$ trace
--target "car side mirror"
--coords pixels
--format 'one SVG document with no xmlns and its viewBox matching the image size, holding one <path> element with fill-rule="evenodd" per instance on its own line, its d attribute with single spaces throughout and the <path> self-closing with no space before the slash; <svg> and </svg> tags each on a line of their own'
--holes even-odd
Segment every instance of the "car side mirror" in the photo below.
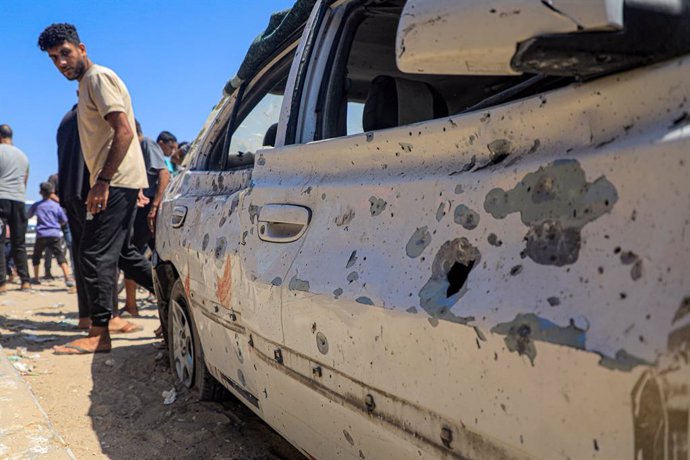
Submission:
<svg viewBox="0 0 690 460">
<path fill-rule="evenodd" d="M 623 0 L 502 0 L 498 1 L 476 0 L 407 0 L 398 27 L 396 41 L 397 66 L 402 72 L 452 75 L 513 75 L 521 73 L 511 67 L 511 61 L 519 44 L 527 40 L 541 35 L 561 33 L 620 30 L 623 26 Z"/>
</svg>

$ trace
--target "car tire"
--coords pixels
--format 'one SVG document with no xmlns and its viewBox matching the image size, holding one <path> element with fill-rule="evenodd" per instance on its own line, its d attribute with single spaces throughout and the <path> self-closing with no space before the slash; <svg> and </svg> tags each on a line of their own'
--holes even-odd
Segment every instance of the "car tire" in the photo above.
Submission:
<svg viewBox="0 0 690 460">
<path fill-rule="evenodd" d="M 214 401 L 218 402 L 226 399 L 228 392 L 210 373 L 206 366 L 202 347 L 198 335 L 198 329 L 191 313 L 182 282 L 178 279 L 175 283 L 172 290 L 168 310 L 168 319 L 167 338 L 170 366 L 172 371 L 178 382 L 188 388 L 196 388 L 202 401 Z"/>
</svg>

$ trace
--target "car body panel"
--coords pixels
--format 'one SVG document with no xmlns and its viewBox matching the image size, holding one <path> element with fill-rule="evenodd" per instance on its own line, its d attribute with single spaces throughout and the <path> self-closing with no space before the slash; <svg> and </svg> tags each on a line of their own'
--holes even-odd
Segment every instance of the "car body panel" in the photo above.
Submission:
<svg viewBox="0 0 690 460">
<path fill-rule="evenodd" d="M 690 222 L 688 138 L 689 60 L 682 58 L 566 87 L 485 110 L 375 132 L 259 151 L 253 171 L 185 172 L 169 188 L 159 217 L 157 249 L 161 260 L 174 265 L 190 299 L 209 370 L 236 395 L 306 454 L 315 458 L 669 458 L 687 458 L 690 397 L 690 286 L 687 275 Z M 262 240 L 261 208 L 298 207 L 309 210 L 309 223 L 301 238 L 286 244 Z M 283 105 L 278 137 L 285 136 L 287 119 L 301 118 L 302 133 L 310 131 L 309 113 L 292 113 L 288 94 Z M 178 205 L 188 207 L 187 221 L 180 230 L 163 225 Z M 318 75 L 306 75 L 306 81 L 316 85 Z"/>
</svg>

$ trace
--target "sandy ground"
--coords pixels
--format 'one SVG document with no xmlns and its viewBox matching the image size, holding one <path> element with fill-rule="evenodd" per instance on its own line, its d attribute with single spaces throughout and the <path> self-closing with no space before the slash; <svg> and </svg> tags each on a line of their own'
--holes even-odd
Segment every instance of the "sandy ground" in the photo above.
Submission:
<svg viewBox="0 0 690 460">
<path fill-rule="evenodd" d="M 140 333 L 114 335 L 113 350 L 110 354 L 75 356 L 58 356 L 51 353 L 53 345 L 65 343 L 84 334 L 73 327 L 76 322 L 76 295 L 69 294 L 61 281 L 44 282 L 29 293 L 20 292 L 17 285 L 9 285 L 8 293 L 0 297 L 0 342 L 17 367 L 25 370 L 25 377 L 53 424 L 79 459 L 104 458 L 129 460 L 155 458 L 190 459 L 303 459 L 298 452 L 235 398 L 222 403 L 199 402 L 195 391 L 176 386 L 168 365 L 167 351 L 162 341 L 155 339 L 153 332 L 158 325 L 156 306 L 146 302 L 142 293 L 139 300 L 141 316 L 132 321 L 145 327 Z M 162 392 L 176 388 L 177 398 L 171 405 L 165 405 Z"/>
</svg>

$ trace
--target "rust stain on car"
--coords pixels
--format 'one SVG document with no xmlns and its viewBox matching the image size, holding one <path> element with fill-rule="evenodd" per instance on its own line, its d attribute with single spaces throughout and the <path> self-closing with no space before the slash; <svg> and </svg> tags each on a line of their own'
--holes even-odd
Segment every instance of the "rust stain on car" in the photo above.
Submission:
<svg viewBox="0 0 690 460">
<path fill-rule="evenodd" d="M 231 273 L 232 265 L 230 256 L 227 256 L 222 276 L 215 278 L 217 279 L 216 296 L 220 304 L 229 308 L 232 295 L 232 271 Z"/>
</svg>

